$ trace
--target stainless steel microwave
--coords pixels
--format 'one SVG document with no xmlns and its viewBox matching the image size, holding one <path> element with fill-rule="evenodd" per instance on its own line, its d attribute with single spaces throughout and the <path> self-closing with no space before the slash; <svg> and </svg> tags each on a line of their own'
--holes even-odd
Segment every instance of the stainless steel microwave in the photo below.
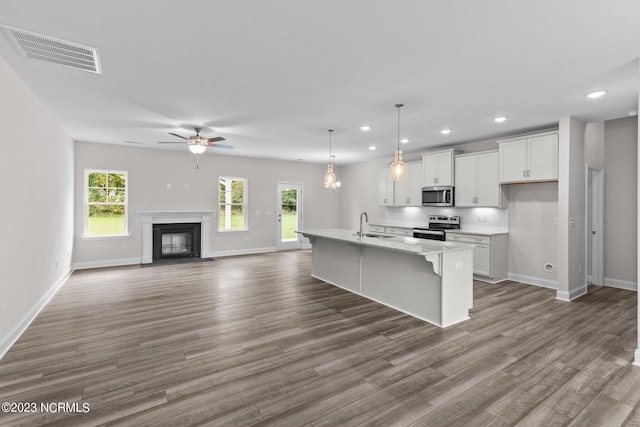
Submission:
<svg viewBox="0 0 640 427">
<path fill-rule="evenodd" d="M 449 207 L 454 206 L 454 186 L 438 186 L 436 187 L 422 187 L 422 206 L 438 206 Z"/>
</svg>

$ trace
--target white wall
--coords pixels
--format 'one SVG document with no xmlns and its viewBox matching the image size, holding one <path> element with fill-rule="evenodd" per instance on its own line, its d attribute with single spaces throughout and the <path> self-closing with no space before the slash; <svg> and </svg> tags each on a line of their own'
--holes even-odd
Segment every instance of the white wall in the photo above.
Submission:
<svg viewBox="0 0 640 427">
<path fill-rule="evenodd" d="M 73 171 L 74 151 L 73 142 L 56 120 L 1 57 L 0 60 L 0 142 L 3 152 L 0 158 L 0 179 L 3 184 L 0 220 L 2 243 L 0 247 L 0 358 L 20 334 L 41 307 L 70 272 L 73 240 Z"/>
<path fill-rule="evenodd" d="M 276 240 L 276 203 L 277 181 L 303 182 L 304 216 L 304 228 L 321 228 L 338 227 L 340 193 L 324 189 L 322 185 L 325 165 L 246 158 L 229 156 L 219 150 L 209 149 L 207 153 L 200 156 L 200 168 L 196 171 L 196 157 L 187 150 L 174 151 L 89 143 L 76 143 L 75 184 L 76 191 L 75 252 L 74 263 L 81 268 L 99 265 L 114 265 L 140 262 L 142 244 L 141 237 L 141 219 L 136 210 L 200 210 L 217 212 L 218 176 L 248 177 L 248 190 L 249 232 L 217 232 L 217 222 L 213 225 L 210 240 L 210 251 L 220 254 L 275 250 Z M 83 217 L 84 169 L 121 169 L 128 172 L 129 206 L 128 216 L 130 236 L 125 238 L 83 239 Z M 341 179 L 339 167 L 336 172 Z"/>
<path fill-rule="evenodd" d="M 558 183 L 511 184 L 503 186 L 508 200 L 509 222 L 509 259 L 508 266 L 510 279 L 521 281 L 553 288 L 557 288 L 558 274 L 558 226 L 556 222 L 558 215 Z M 548 263 L 552 264 L 553 270 L 549 271 L 544 267 Z"/>
<path fill-rule="evenodd" d="M 637 152 L 638 124 L 637 117 L 629 117 L 605 122 L 604 134 L 605 182 L 604 245 L 605 259 L 605 284 L 619 285 L 633 287 L 637 281 L 637 190 Z"/>
</svg>

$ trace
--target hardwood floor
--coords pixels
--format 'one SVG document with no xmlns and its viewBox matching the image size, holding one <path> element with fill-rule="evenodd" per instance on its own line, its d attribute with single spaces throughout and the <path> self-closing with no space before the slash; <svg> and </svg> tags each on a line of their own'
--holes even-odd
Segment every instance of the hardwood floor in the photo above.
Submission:
<svg viewBox="0 0 640 427">
<path fill-rule="evenodd" d="M 443 330 L 310 277 L 310 251 L 300 251 L 250 256 L 221 258 L 209 263 L 168 265 L 149 268 L 131 267 L 75 272 L 0 363 L 0 402 L 59 402 L 88 404 L 90 411 L 15 413 L 0 413 L 1 425 L 210 425 L 339 426 L 354 425 L 465 426 L 556 425 L 587 426 L 640 426 L 640 368 L 631 365 L 636 343 L 636 293 L 612 288 L 590 288 L 587 296 L 568 304 L 554 299 L 556 291 L 510 282 L 497 285 L 475 282 L 471 320 Z"/>
</svg>

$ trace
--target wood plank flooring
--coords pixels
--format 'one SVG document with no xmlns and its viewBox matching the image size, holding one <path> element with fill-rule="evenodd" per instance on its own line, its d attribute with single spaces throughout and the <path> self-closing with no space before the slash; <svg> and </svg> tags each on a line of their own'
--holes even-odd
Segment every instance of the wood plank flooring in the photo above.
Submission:
<svg viewBox="0 0 640 427">
<path fill-rule="evenodd" d="M 310 251 L 295 252 L 221 258 L 207 263 L 168 265 L 148 268 L 130 267 L 75 272 L 0 363 L 0 402 L 88 402 L 89 412 L 0 413 L 0 425 L 165 426 L 187 425 L 360 426 L 509 426 L 516 425 L 563 426 L 640 426 L 640 368 L 631 365 L 636 343 L 636 293 L 612 288 L 590 288 L 588 295 L 570 304 L 555 300 L 555 291 L 512 282 L 495 285 L 474 283 L 474 307 L 470 320 L 443 330 L 310 277 Z"/>
</svg>

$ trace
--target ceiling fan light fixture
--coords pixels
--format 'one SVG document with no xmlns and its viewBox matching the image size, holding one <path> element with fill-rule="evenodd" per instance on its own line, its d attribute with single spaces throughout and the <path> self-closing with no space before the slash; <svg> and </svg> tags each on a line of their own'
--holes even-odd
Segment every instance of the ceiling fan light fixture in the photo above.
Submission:
<svg viewBox="0 0 640 427">
<path fill-rule="evenodd" d="M 191 152 L 196 155 L 204 153 L 206 150 L 206 146 L 198 143 L 193 143 L 195 144 L 190 144 L 188 147 Z"/>
</svg>

